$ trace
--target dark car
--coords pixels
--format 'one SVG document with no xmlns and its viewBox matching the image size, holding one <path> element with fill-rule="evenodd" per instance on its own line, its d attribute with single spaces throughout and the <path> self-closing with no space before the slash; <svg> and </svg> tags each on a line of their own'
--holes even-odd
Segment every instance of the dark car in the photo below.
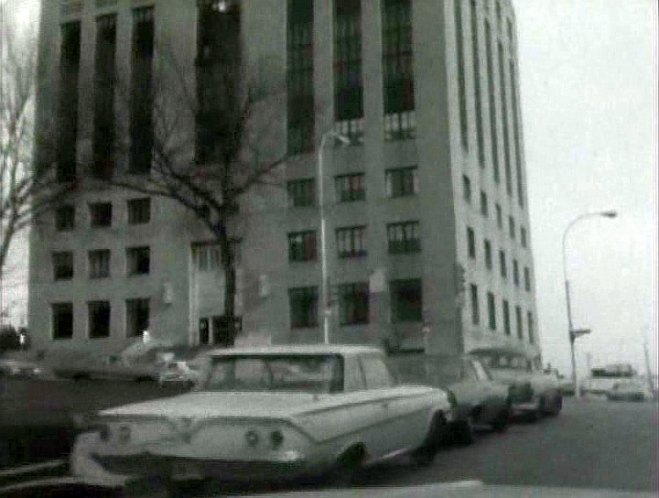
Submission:
<svg viewBox="0 0 659 498">
<path fill-rule="evenodd" d="M 510 416 L 510 406 L 507 387 L 493 379 L 488 371 L 477 358 L 457 355 L 438 355 L 412 354 L 389 357 L 391 367 L 395 371 L 400 382 L 428 384 L 446 390 L 453 399 L 456 405 L 455 414 L 456 418 L 452 425 L 451 432 L 454 440 L 459 443 L 468 444 L 474 440 L 474 428 L 484 426 L 499 431 L 506 430 Z"/>
</svg>

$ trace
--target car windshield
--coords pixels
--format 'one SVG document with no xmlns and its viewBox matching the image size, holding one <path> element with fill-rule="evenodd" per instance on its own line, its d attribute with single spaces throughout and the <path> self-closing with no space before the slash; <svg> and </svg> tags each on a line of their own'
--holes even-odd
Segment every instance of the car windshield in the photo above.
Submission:
<svg viewBox="0 0 659 498">
<path fill-rule="evenodd" d="M 212 359 L 209 371 L 200 389 L 214 391 L 295 391 L 313 393 L 335 393 L 343 390 L 343 359 L 335 355 L 241 355 L 237 356 L 223 356 Z"/>
</svg>

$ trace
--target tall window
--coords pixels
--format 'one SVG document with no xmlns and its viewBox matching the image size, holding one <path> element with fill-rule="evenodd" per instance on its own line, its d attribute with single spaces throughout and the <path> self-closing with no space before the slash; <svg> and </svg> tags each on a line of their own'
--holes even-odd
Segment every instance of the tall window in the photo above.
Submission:
<svg viewBox="0 0 659 498">
<path fill-rule="evenodd" d="M 365 177 L 363 173 L 344 175 L 335 177 L 335 183 L 337 195 L 337 202 L 349 202 L 363 200 L 365 199 Z"/>
<path fill-rule="evenodd" d="M 479 163 L 483 168 L 485 163 L 484 146 L 484 129 L 481 94 L 481 81 L 479 43 L 478 17 L 476 5 L 476 0 L 470 0 L 471 25 L 472 39 L 472 59 L 474 74 L 474 86 L 476 117 L 476 126 Z"/>
<path fill-rule="evenodd" d="M 107 301 L 90 301 L 88 304 L 88 335 L 90 339 L 101 338 L 106 338 L 110 336 L 110 318 L 111 312 L 110 303 Z"/>
<path fill-rule="evenodd" d="M 197 98 L 199 105 L 199 111 L 196 116 L 196 162 L 203 164 L 215 161 L 220 157 L 223 147 L 232 146 L 234 126 L 231 119 L 222 119 L 223 115 L 235 116 L 239 111 L 236 107 L 238 87 L 240 80 L 239 69 L 241 65 L 242 48 L 240 42 L 240 32 L 241 16 L 239 3 L 220 0 L 198 0 L 198 15 L 196 72 Z"/>
<path fill-rule="evenodd" d="M 490 292 L 487 293 L 488 315 L 488 326 L 490 330 L 496 330 L 496 308 L 494 294 Z"/>
<path fill-rule="evenodd" d="M 491 244 L 489 240 L 485 239 L 484 243 L 485 263 L 487 270 L 491 270 L 493 265 L 492 260 L 492 253 Z"/>
<path fill-rule="evenodd" d="M 51 305 L 52 323 L 52 336 L 54 340 L 71 339 L 73 336 L 73 307 L 72 303 L 69 302 L 65 303 L 54 303 Z"/>
<path fill-rule="evenodd" d="M 478 293 L 478 289 L 475 284 L 471 284 L 470 287 L 471 306 L 472 318 L 472 324 L 477 325 L 480 323 L 480 314 Z"/>
<path fill-rule="evenodd" d="M 294 262 L 300 262 L 316 260 L 317 254 L 316 231 L 305 231 L 303 232 L 288 233 L 289 247 L 289 261 Z"/>
<path fill-rule="evenodd" d="M 416 166 L 408 167 L 386 170 L 385 185 L 387 197 L 393 198 L 414 195 L 418 194 L 419 190 L 418 175 L 418 169 Z"/>
<path fill-rule="evenodd" d="M 516 236 L 516 230 L 515 221 L 513 217 L 509 215 L 508 222 L 509 220 L 508 226 L 509 224 L 509 235 L 511 239 L 515 240 Z"/>
<path fill-rule="evenodd" d="M 58 206 L 55 211 L 55 227 L 57 231 L 66 231 L 74 229 L 75 225 L 75 206 L 71 205 L 65 205 L 61 206 Z"/>
<path fill-rule="evenodd" d="M 150 198 L 145 198 L 131 199 L 127 201 L 128 217 L 128 223 L 132 225 L 139 224 L 144 224 L 149 222 L 151 218 L 151 205 Z"/>
<path fill-rule="evenodd" d="M 499 86 L 501 102 L 501 109 L 504 145 L 504 155 L 506 178 L 506 190 L 508 194 L 512 196 L 512 176 L 510 150 L 510 143 L 508 125 L 508 103 L 506 88 L 505 66 L 504 61 L 503 46 L 499 41 L 498 46 L 499 72 L 500 83 Z"/>
<path fill-rule="evenodd" d="M 53 274 L 54 280 L 71 280 L 74 275 L 74 265 L 73 252 L 69 251 L 60 251 L 58 252 L 53 252 L 51 256 L 52 260 Z"/>
<path fill-rule="evenodd" d="M 151 165 L 153 142 L 153 129 L 152 108 L 153 102 L 152 79 L 152 71 L 154 47 L 154 30 L 153 7 L 133 9 L 132 71 L 130 131 L 131 135 L 129 172 L 134 173 L 148 173 Z"/>
<path fill-rule="evenodd" d="M 471 227 L 467 227 L 467 240 L 468 254 L 471 259 L 476 259 L 476 248 L 475 235 L 474 231 Z"/>
<path fill-rule="evenodd" d="M 490 119 L 491 148 L 494 180 L 498 183 L 500 180 L 498 148 L 497 109 L 496 104 L 495 82 L 492 47 L 491 30 L 489 22 L 485 20 L 486 63 L 487 61 L 488 81 L 489 111 Z"/>
<path fill-rule="evenodd" d="M 516 163 L 518 203 L 520 207 L 524 208 L 523 182 L 522 169 L 522 146 L 520 130 L 520 119 L 518 105 L 518 99 L 516 75 L 514 62 L 510 59 L 509 66 L 510 70 L 512 111 L 513 129 L 513 137 L 516 151 L 515 152 Z"/>
<path fill-rule="evenodd" d="M 89 203 L 90 219 L 90 225 L 95 228 L 108 227 L 112 225 L 112 204 L 108 202 Z"/>
<path fill-rule="evenodd" d="M 534 320 L 531 311 L 527 312 L 527 327 L 528 331 L 529 343 L 533 344 L 535 343 L 534 328 Z"/>
<path fill-rule="evenodd" d="M 524 335 L 523 330 L 523 326 L 522 311 L 520 306 L 516 306 L 515 311 L 516 311 L 516 315 L 517 335 L 519 340 L 522 340 Z"/>
<path fill-rule="evenodd" d="M 288 82 L 287 118 L 288 122 L 288 154 L 297 154 L 310 151 L 314 148 L 314 125 L 315 121 L 313 77 L 314 72 L 313 61 L 313 2 L 306 0 L 288 0 L 287 56 Z"/>
<path fill-rule="evenodd" d="M 366 245 L 367 241 L 367 230 L 365 226 L 355 226 L 357 227 L 338 228 L 336 232 L 338 255 L 339 258 L 361 257 L 367 255 L 367 249 Z"/>
<path fill-rule="evenodd" d="M 110 276 L 110 257 L 111 255 L 110 250 L 102 249 L 104 250 L 93 250 L 88 252 L 88 262 L 89 278 L 95 279 L 102 278 L 106 278 Z"/>
<path fill-rule="evenodd" d="M 334 69 L 335 97 L 334 104 L 336 131 L 347 137 L 354 143 L 363 142 L 363 129 L 364 125 L 362 63 L 361 5 L 361 0 L 335 0 L 334 47 Z"/>
<path fill-rule="evenodd" d="M 383 0 L 382 4 L 383 8 L 382 22 L 383 30 L 383 65 L 385 140 L 396 140 L 414 138 L 416 134 L 415 104 L 413 66 L 412 19 L 412 0 Z"/>
<path fill-rule="evenodd" d="M 515 258 L 513 261 L 513 282 L 515 286 L 519 286 L 520 281 L 519 280 L 519 266 L 518 262 Z"/>
<path fill-rule="evenodd" d="M 468 150 L 468 133 L 467 110 L 465 67 L 464 45 L 463 34 L 463 19 L 462 8 L 463 2 L 457 1 L 455 4 L 456 50 L 457 48 L 458 84 L 458 91 L 460 127 L 461 142 L 464 148 Z"/>
<path fill-rule="evenodd" d="M 524 267 L 524 286 L 526 291 L 529 292 L 531 291 L 531 278 L 530 271 L 528 267 Z"/>
<path fill-rule="evenodd" d="M 138 299 L 130 299 L 126 300 L 126 331 L 128 337 L 135 337 L 142 336 L 143 332 L 149 328 L 150 303 L 148 298 L 140 298 Z"/>
<path fill-rule="evenodd" d="M 297 328 L 316 327 L 318 324 L 318 292 L 317 287 L 302 287 L 289 289 L 289 296 L 290 316 L 291 328 Z"/>
<path fill-rule="evenodd" d="M 96 45 L 94 95 L 93 152 L 94 160 L 92 173 L 96 178 L 108 179 L 113 175 L 115 163 L 115 113 L 114 108 L 116 69 L 116 14 L 100 16 L 96 21 Z"/>
<path fill-rule="evenodd" d="M 504 332 L 507 336 L 511 335 L 510 311 L 508 301 L 504 299 L 502 303 L 503 309 Z"/>
<path fill-rule="evenodd" d="M 315 205 L 316 199 L 315 193 L 316 191 L 316 181 L 312 177 L 311 179 L 304 179 L 289 181 L 287 185 L 288 201 L 289 207 L 306 207 Z"/>
<path fill-rule="evenodd" d="M 520 235 L 521 243 L 522 247 L 526 248 L 528 244 L 527 239 L 527 232 L 526 228 L 522 226 L 521 228 L 520 226 Z"/>
<path fill-rule="evenodd" d="M 500 249 L 499 254 L 500 274 L 503 279 L 507 279 L 507 265 L 505 251 L 501 250 Z"/>
<path fill-rule="evenodd" d="M 480 191 L 480 208 L 481 214 L 485 217 L 489 216 L 488 215 L 488 210 L 489 212 L 487 195 L 484 191 Z"/>
<path fill-rule="evenodd" d="M 80 21 L 64 23 L 61 27 L 61 46 L 58 103 L 58 119 L 59 125 L 58 136 L 56 177 L 58 181 L 69 181 L 76 177 L 76 147 L 78 124 L 78 83 L 80 68 L 80 46 L 81 38 Z"/>
<path fill-rule="evenodd" d="M 128 275 L 144 275 L 150 273 L 150 248 L 147 246 L 143 247 L 135 247 L 126 249 L 127 267 L 127 271 Z"/>
<path fill-rule="evenodd" d="M 501 204 L 496 203 L 495 207 L 496 209 L 496 215 L 497 225 L 499 229 L 503 229 L 503 216 L 502 209 L 500 205 Z"/>
<path fill-rule="evenodd" d="M 469 178 L 465 175 L 463 175 L 463 193 L 464 199 L 467 203 L 471 203 L 472 195 L 471 183 Z"/>
<path fill-rule="evenodd" d="M 412 221 L 408 222 L 387 224 L 388 250 L 389 254 L 396 254 L 418 252 L 421 250 L 421 246 L 419 228 L 419 221 Z"/>
<path fill-rule="evenodd" d="M 338 286 L 339 304 L 339 317 L 341 325 L 348 325 L 365 324 L 369 322 L 369 283 L 361 282 L 357 283 L 343 284 Z"/>
<path fill-rule="evenodd" d="M 410 322 L 418 322 L 422 321 L 422 311 L 423 307 L 422 296 L 422 284 L 420 279 L 408 279 L 406 280 L 395 280 L 390 282 L 392 321 L 393 323 Z"/>
</svg>

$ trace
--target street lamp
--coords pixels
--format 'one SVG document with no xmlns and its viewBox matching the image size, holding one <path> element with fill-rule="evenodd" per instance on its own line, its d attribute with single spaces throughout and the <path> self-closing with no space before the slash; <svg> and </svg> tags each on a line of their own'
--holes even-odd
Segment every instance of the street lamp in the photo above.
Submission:
<svg viewBox="0 0 659 498">
<path fill-rule="evenodd" d="M 571 312 L 570 294 L 569 281 L 567 276 L 566 255 L 566 244 L 567 236 L 571 228 L 579 222 L 587 218 L 598 217 L 613 218 L 617 217 L 617 212 L 613 210 L 586 213 L 579 216 L 570 222 L 564 231 L 562 241 L 563 272 L 565 287 L 566 304 L 568 323 L 568 329 L 571 351 L 572 379 L 575 389 L 575 395 L 579 397 L 579 388 L 577 384 L 577 375 L 575 353 L 575 340 L 579 335 L 573 328 Z"/>
<path fill-rule="evenodd" d="M 321 247 L 321 304 L 323 324 L 323 342 L 329 345 L 330 322 L 329 324 L 330 312 L 328 289 L 328 272 L 327 266 L 326 233 L 325 203 L 324 194 L 324 175 L 323 154 L 328 137 L 339 140 L 343 146 L 350 144 L 350 140 L 345 136 L 333 130 L 329 130 L 322 135 L 318 152 L 317 164 L 318 190 L 318 197 L 320 217 Z"/>
</svg>

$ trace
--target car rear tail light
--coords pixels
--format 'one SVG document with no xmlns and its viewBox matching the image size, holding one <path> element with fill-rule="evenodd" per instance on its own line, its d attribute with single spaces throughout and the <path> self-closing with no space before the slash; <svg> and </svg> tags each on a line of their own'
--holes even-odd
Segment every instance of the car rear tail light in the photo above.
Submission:
<svg viewBox="0 0 659 498">
<path fill-rule="evenodd" d="M 279 448 L 282 444 L 284 440 L 284 437 L 281 431 L 277 430 L 276 430 L 270 433 L 270 440 L 272 448 L 275 449 Z"/>
</svg>

